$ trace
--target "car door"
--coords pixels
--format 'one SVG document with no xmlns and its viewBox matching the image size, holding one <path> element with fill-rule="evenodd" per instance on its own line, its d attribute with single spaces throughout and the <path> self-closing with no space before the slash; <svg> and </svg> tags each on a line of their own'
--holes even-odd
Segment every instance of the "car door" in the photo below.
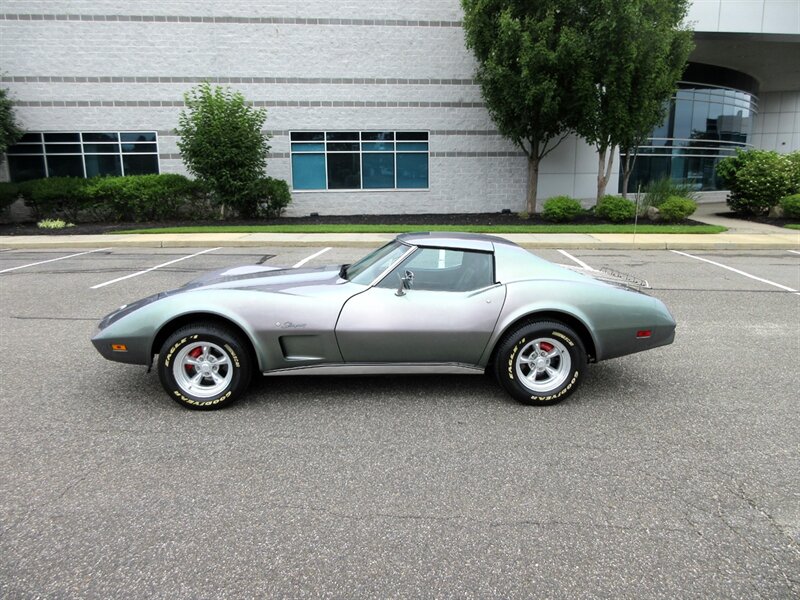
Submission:
<svg viewBox="0 0 800 600">
<path fill-rule="evenodd" d="M 376 285 L 349 299 L 344 305 L 336 327 L 336 335 L 345 363 L 452 363 L 477 364 L 493 331 L 505 299 L 505 286 L 495 283 L 492 253 L 436 248 L 419 248 Z M 401 280 L 410 273 L 414 281 L 405 290 Z"/>
</svg>

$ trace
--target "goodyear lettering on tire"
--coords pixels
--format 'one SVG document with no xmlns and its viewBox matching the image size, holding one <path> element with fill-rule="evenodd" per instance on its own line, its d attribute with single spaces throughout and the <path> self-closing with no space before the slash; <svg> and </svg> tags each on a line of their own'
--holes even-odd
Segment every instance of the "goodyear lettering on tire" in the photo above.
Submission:
<svg viewBox="0 0 800 600">
<path fill-rule="evenodd" d="M 511 352 L 508 361 L 508 367 L 507 372 L 509 379 L 514 380 L 513 369 L 513 365 L 514 359 L 519 350 L 519 347 L 527 342 L 524 336 L 514 347 Z"/>
<path fill-rule="evenodd" d="M 580 373 L 576 371 L 568 385 L 566 386 L 556 394 L 543 397 L 534 395 L 529 398 L 532 400 L 537 400 L 543 402 L 557 399 L 566 394 L 574 385 Z"/>
<path fill-rule="evenodd" d="M 575 345 L 573 341 L 569 337 L 562 333 L 558 331 L 552 331 L 551 335 L 561 338 L 571 346 Z"/>
</svg>

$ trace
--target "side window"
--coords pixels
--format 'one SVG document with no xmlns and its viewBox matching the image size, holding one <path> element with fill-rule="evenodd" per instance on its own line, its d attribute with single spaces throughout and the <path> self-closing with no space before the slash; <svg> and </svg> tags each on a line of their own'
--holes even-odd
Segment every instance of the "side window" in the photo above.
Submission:
<svg viewBox="0 0 800 600">
<path fill-rule="evenodd" d="M 414 275 L 412 290 L 460 292 L 475 290 L 492 285 L 494 281 L 493 257 L 491 253 L 466 251 L 440 248 L 420 248 L 409 257 L 398 267 L 391 272 L 380 282 L 379 287 L 388 288 L 397 288 L 406 271 L 411 271 Z"/>
</svg>

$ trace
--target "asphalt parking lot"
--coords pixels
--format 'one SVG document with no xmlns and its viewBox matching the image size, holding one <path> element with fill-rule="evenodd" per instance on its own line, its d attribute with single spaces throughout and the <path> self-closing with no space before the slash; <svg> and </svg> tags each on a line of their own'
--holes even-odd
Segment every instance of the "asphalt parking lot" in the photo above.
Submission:
<svg viewBox="0 0 800 600">
<path fill-rule="evenodd" d="M 553 262 L 610 268 L 648 280 L 679 322 L 674 345 L 592 366 L 580 391 L 559 406 L 536 408 L 517 405 L 489 378 L 469 376 L 262 378 L 245 400 L 222 412 L 189 412 L 167 398 L 154 372 L 104 361 L 88 342 L 100 317 L 125 302 L 180 285 L 206 270 L 257 262 L 286 266 L 352 262 L 364 249 L 262 248 L 0 250 L 0 351 L 2 355 L 0 471 L 0 598 L 142 597 L 183 598 L 303 597 L 512 598 L 795 598 L 800 596 L 800 367 L 800 253 L 793 251 L 536 251 Z"/>
</svg>

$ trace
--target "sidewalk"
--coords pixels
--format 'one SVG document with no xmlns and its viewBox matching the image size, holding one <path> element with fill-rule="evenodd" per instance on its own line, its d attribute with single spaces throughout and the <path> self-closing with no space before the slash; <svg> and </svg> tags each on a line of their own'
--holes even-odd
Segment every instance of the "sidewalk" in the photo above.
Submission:
<svg viewBox="0 0 800 600">
<path fill-rule="evenodd" d="M 727 211 L 724 203 L 701 204 L 692 219 L 706 223 L 728 227 L 728 232 L 716 234 L 498 234 L 528 249 L 547 248 L 576 249 L 657 249 L 693 250 L 708 249 L 800 249 L 800 230 L 793 230 L 718 216 L 716 213 Z M 394 234 L 296 234 L 264 233 L 217 233 L 213 234 L 156 234 L 0 236 L 0 249 L 145 247 L 158 248 L 257 247 L 301 246 L 376 247 L 395 237 Z"/>
</svg>

